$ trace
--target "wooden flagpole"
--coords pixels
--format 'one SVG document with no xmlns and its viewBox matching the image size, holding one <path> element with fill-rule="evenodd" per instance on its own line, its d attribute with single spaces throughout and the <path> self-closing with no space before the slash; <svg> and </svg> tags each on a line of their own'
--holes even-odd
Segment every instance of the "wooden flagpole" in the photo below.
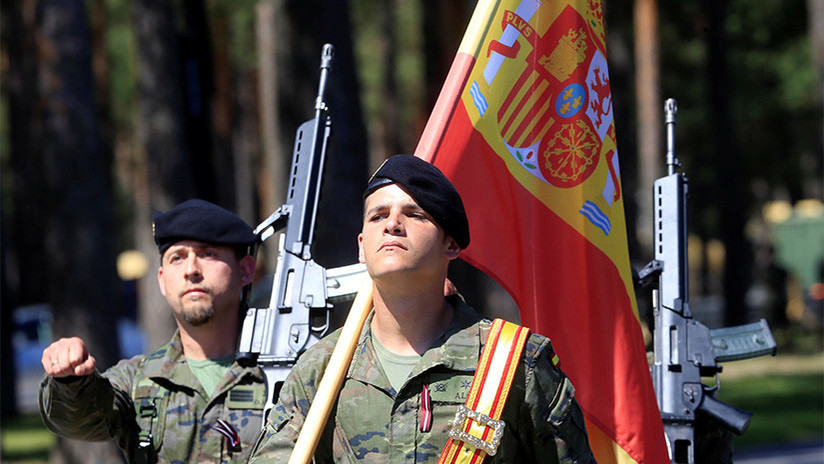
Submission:
<svg viewBox="0 0 824 464">
<path fill-rule="evenodd" d="M 289 464 L 307 464 L 311 461 L 323 430 L 341 388 L 365 321 L 372 307 L 372 295 L 373 287 L 371 278 L 367 275 L 364 280 L 351 307 L 340 336 L 321 380 L 290 458 Z"/>
</svg>

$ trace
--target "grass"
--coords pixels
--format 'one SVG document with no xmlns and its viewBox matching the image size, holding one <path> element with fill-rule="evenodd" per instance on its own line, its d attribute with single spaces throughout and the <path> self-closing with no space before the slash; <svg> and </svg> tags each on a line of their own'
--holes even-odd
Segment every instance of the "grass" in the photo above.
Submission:
<svg viewBox="0 0 824 464">
<path fill-rule="evenodd" d="M 801 442 L 811 440 L 821 440 L 824 434 L 824 376 L 817 374 L 805 374 L 807 375 L 787 376 L 769 375 L 756 379 L 743 379 L 728 383 L 726 388 L 729 392 L 720 396 L 723 400 L 740 408 L 755 413 L 746 432 L 733 440 L 737 449 L 743 449 L 767 443 Z M 759 384 L 757 388 L 753 388 L 755 382 Z"/>
<path fill-rule="evenodd" d="M 720 400 L 755 414 L 744 435 L 734 437 L 735 450 L 743 450 L 767 444 L 796 443 L 822 439 L 824 435 L 824 354 L 810 355 L 789 355 L 759 358 L 725 364 L 721 379 Z M 2 462 L 10 464 L 47 464 L 49 451 L 57 439 L 42 424 L 37 413 L 4 420 L 0 431 L 2 435 Z"/>
<path fill-rule="evenodd" d="M 818 441 L 824 440 L 824 354 L 811 356 L 778 356 L 774 358 L 759 358 L 752 360 L 726 364 L 721 375 L 721 388 L 718 399 L 754 414 L 745 434 L 734 437 L 735 450 L 742 450 L 767 444 Z"/>
<path fill-rule="evenodd" d="M 47 464 L 49 452 L 56 441 L 55 436 L 44 427 L 39 415 L 35 413 L 20 416 L 3 420 L 1 429 L 2 435 L 2 456 L 0 460 L 5 463 L 28 464 Z"/>
</svg>

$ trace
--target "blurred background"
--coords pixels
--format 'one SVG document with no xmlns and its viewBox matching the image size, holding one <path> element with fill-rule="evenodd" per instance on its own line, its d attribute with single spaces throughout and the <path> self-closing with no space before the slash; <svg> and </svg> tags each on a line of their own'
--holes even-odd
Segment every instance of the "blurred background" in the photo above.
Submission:
<svg viewBox="0 0 824 464">
<path fill-rule="evenodd" d="M 43 430 L 36 413 L 36 392 L 42 373 L 39 354 L 52 339 L 73 335 L 84 337 L 102 368 L 165 343 L 175 327 L 155 280 L 159 261 L 151 232 L 151 214 L 195 196 L 234 210 L 254 226 L 283 204 L 294 135 L 299 123 L 312 118 L 322 43 L 331 42 L 337 48 L 327 92 L 334 128 L 317 224 L 315 260 L 325 268 L 356 262 L 362 190 L 369 175 L 389 154 L 413 152 L 473 11 L 474 2 L 459 0 L 300 0 L 0 0 L 0 231 L 2 286 L 1 335 L 2 458 L 4 462 L 78 462 L 69 440 L 59 440 Z M 664 99 L 677 98 L 676 150 L 689 181 L 690 303 L 696 318 L 712 328 L 767 319 L 779 346 L 779 356 L 725 365 L 721 399 L 756 413 L 749 431 L 735 441 L 739 450 L 769 443 L 821 442 L 824 432 L 824 118 L 824 0 L 715 0 L 672 2 L 615 0 L 603 3 L 616 128 L 626 206 L 631 261 L 638 270 L 652 259 L 652 182 L 665 173 Z M 461 291 L 477 309 L 518 316 L 511 300 L 493 281 L 460 262 L 451 272 Z M 267 305 L 276 246 L 263 248 L 254 297 L 258 305 Z M 650 295 L 637 293 L 641 320 L 651 321 Z M 84 445 L 90 463 L 96 448 Z"/>
</svg>

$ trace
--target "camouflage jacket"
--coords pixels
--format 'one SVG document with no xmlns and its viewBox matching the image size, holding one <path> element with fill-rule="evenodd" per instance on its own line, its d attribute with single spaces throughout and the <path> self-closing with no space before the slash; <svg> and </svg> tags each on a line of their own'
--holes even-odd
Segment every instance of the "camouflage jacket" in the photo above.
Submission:
<svg viewBox="0 0 824 464">
<path fill-rule="evenodd" d="M 130 463 L 150 462 L 171 463 L 245 463 L 262 428 L 262 412 L 265 401 L 265 384 L 262 372 L 257 368 L 244 368 L 234 363 L 209 398 L 188 366 L 182 351 L 179 336 L 177 332 L 170 342 L 149 355 L 141 355 L 122 361 L 102 374 L 97 372 L 80 378 L 56 379 L 46 376 L 40 387 L 40 411 L 45 424 L 50 430 L 64 437 L 92 441 L 116 440 Z M 236 431 L 237 443 L 218 430 L 225 429 L 230 437 Z M 230 425 L 218 425 L 221 419 Z M 152 446 L 140 447 L 141 441 Z"/>
<path fill-rule="evenodd" d="M 379 364 L 371 338 L 368 319 L 362 332 L 331 420 L 327 424 L 315 454 L 315 463 L 347 462 L 390 463 L 436 463 L 447 441 L 451 423 L 459 406 L 465 403 L 484 342 L 491 325 L 461 300 L 450 300 L 457 308 L 453 320 L 442 338 L 424 354 L 399 392 L 393 389 Z M 485 463 L 551 462 L 572 463 L 589 463 L 594 461 L 588 442 L 582 412 L 573 397 L 574 389 L 564 373 L 552 364 L 553 352 L 549 339 L 534 334 L 529 337 L 502 416 L 505 423 L 504 436 L 496 454 L 487 458 Z M 284 383 L 277 404 L 270 414 L 265 431 L 255 449 L 250 464 L 286 462 L 297 439 L 322 374 L 341 332 L 337 330 L 305 352 Z M 429 430 L 421 426 L 421 397 L 425 385 L 430 395 L 433 419 Z"/>
</svg>

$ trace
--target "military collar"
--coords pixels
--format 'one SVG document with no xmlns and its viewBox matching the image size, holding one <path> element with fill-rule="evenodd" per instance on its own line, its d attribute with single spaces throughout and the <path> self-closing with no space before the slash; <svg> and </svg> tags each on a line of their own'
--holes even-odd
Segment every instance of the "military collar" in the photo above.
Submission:
<svg viewBox="0 0 824 464">
<path fill-rule="evenodd" d="M 471 372 L 475 370 L 480 355 L 482 339 L 482 328 L 490 324 L 479 324 L 483 319 L 478 313 L 461 299 L 456 297 L 447 297 L 448 301 L 456 308 L 451 322 L 443 335 L 430 349 L 426 351 L 412 373 L 413 376 L 438 366 L 458 371 Z M 347 375 L 350 378 L 382 388 L 389 389 L 388 381 L 381 370 L 375 368 L 379 362 L 371 338 L 371 322 L 374 312 L 367 317 Z"/>
<path fill-rule="evenodd" d="M 146 377 L 153 378 L 156 382 L 178 385 L 196 391 L 202 387 L 186 363 L 182 347 L 179 330 L 176 330 L 171 340 L 147 356 L 144 361 L 143 372 Z M 218 385 L 219 391 L 228 388 L 235 384 L 243 377 L 247 375 L 252 375 L 257 382 L 264 382 L 262 370 L 256 367 L 246 368 L 239 366 L 236 361 L 228 370 L 235 378 L 227 384 L 222 383 Z"/>
<path fill-rule="evenodd" d="M 170 377 L 172 372 L 175 370 L 175 365 L 184 359 L 179 331 L 176 329 L 171 340 L 144 358 L 143 372 L 148 377 Z"/>
<path fill-rule="evenodd" d="M 445 332 L 430 349 L 425 352 L 419 364 L 413 371 L 413 376 L 427 369 L 440 365 L 453 370 L 470 372 L 475 370 L 480 355 L 482 342 L 481 331 L 482 324 L 478 324 L 483 318 L 461 298 L 452 296 L 446 298 L 455 308 L 453 319 Z"/>
</svg>

